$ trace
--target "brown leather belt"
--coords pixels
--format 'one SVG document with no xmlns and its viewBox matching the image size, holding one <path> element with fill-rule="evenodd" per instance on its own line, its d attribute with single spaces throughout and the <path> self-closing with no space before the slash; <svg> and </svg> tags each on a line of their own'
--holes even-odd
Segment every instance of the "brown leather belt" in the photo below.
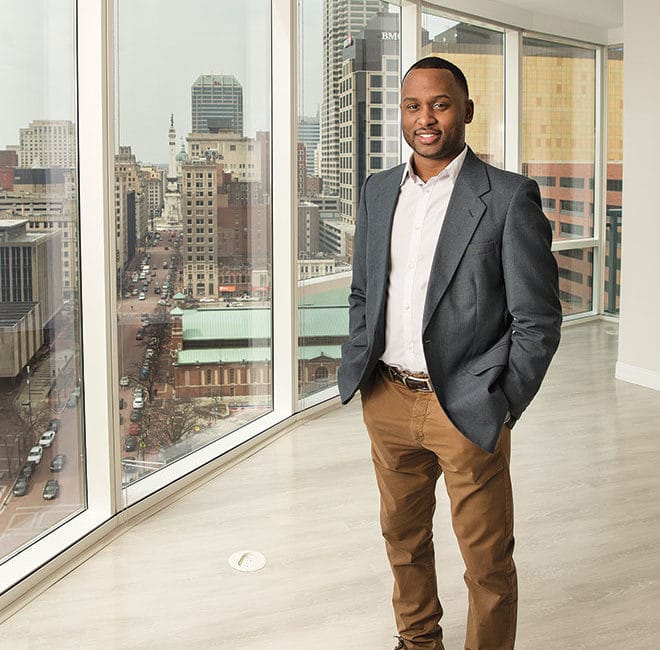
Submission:
<svg viewBox="0 0 660 650">
<path fill-rule="evenodd" d="M 381 361 L 380 364 L 385 376 L 391 380 L 402 384 L 411 391 L 426 392 L 433 392 L 433 387 L 430 379 L 428 375 L 420 373 L 410 373 L 393 366 L 388 365 Z"/>
</svg>

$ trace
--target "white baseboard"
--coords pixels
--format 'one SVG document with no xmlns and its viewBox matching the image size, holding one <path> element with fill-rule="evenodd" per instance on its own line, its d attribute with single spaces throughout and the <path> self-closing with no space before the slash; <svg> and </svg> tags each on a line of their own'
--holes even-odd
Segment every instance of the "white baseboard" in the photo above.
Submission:
<svg viewBox="0 0 660 650">
<path fill-rule="evenodd" d="M 644 368 L 627 364 L 621 362 L 617 362 L 615 372 L 616 379 L 622 380 L 659 391 L 660 391 L 660 372 L 651 370 Z"/>
</svg>

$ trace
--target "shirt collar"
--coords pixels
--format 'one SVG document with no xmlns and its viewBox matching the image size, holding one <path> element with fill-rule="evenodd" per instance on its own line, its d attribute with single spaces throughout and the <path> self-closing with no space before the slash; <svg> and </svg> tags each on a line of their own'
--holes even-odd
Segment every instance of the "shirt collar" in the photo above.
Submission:
<svg viewBox="0 0 660 650">
<path fill-rule="evenodd" d="M 468 146 L 466 145 L 460 154 L 453 159 L 441 172 L 427 181 L 429 182 L 447 175 L 454 185 L 459 174 L 467 154 Z M 423 185 L 425 184 L 415 173 L 412 163 L 413 159 L 412 153 L 405 166 L 400 185 L 401 187 L 409 177 L 415 183 Z"/>
</svg>

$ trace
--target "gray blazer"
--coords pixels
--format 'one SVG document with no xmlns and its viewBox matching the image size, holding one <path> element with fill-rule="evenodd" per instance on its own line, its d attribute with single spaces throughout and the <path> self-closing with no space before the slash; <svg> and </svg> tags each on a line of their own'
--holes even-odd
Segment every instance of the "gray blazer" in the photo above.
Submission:
<svg viewBox="0 0 660 650">
<path fill-rule="evenodd" d="M 439 237 L 429 279 L 421 333 L 427 367 L 438 400 L 452 422 L 469 440 L 492 453 L 508 411 L 517 420 L 538 390 L 559 342 L 562 316 L 559 298 L 557 265 L 551 250 L 551 227 L 542 211 L 538 184 L 526 177 L 501 170 L 481 161 L 469 150 L 455 185 Z M 354 243 L 353 274 L 349 304 L 349 339 L 342 347 L 342 361 L 337 375 L 342 402 L 346 404 L 373 373 L 385 347 L 385 310 L 388 286 L 390 239 L 394 211 L 397 203 L 404 165 L 368 177 L 362 189 Z"/>
</svg>

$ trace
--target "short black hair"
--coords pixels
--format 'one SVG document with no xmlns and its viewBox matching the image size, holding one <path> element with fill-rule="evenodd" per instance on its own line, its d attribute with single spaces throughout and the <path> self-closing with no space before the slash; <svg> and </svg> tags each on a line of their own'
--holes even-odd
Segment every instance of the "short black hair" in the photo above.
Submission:
<svg viewBox="0 0 660 650">
<path fill-rule="evenodd" d="M 453 63 L 443 58 L 436 56 L 428 56 L 419 60 L 410 67 L 403 77 L 402 84 L 407 76 L 412 70 L 419 69 L 446 69 L 452 74 L 459 85 L 464 90 L 467 97 L 469 97 L 468 85 L 466 77 L 460 68 Z"/>
</svg>

